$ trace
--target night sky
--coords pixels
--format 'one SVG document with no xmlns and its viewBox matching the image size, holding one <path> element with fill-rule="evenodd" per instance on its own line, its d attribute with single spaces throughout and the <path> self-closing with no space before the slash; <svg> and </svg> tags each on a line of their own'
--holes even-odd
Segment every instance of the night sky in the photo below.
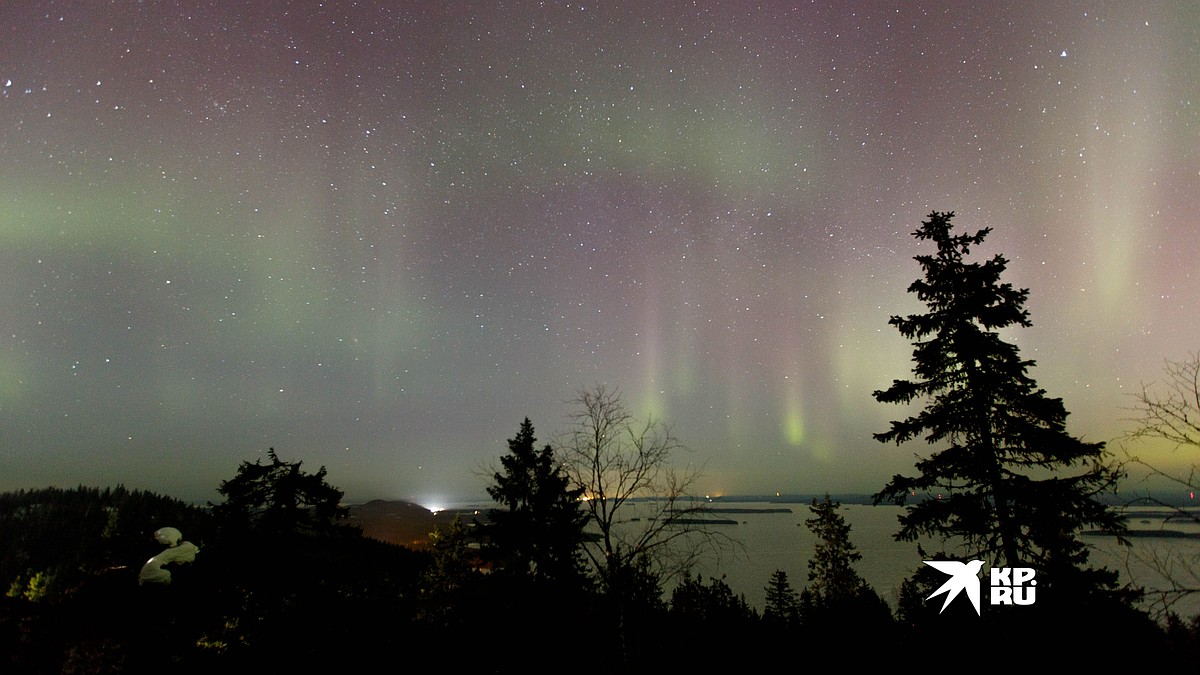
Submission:
<svg viewBox="0 0 1200 675">
<path fill-rule="evenodd" d="M 1037 366 L 1030 374 L 1071 412 L 1068 430 L 1091 441 L 1112 441 L 1127 429 L 1129 395 L 1200 346 L 1200 4 L 1193 2 L 219 2 L 4 2 L 0 18 L 0 489 L 124 485 L 188 499 L 216 499 L 216 485 L 269 448 L 327 476 L 349 499 L 404 498 L 431 504 L 485 497 L 486 476 L 527 415 L 543 443 L 564 429 L 578 389 L 602 383 L 621 392 L 632 413 L 663 417 L 690 451 L 677 457 L 704 471 L 703 490 L 718 494 L 877 491 L 894 472 L 909 472 L 924 443 L 888 447 L 872 439 L 906 410 L 876 402 L 871 393 L 910 373 L 911 347 L 887 318 L 922 309 L 905 289 L 921 272 L 913 257 L 930 249 L 910 235 L 931 211 L 954 211 L 960 230 L 995 228 L 979 254 L 1010 259 L 1006 280 L 1029 289 L 1032 328 L 1006 333 Z"/>
</svg>

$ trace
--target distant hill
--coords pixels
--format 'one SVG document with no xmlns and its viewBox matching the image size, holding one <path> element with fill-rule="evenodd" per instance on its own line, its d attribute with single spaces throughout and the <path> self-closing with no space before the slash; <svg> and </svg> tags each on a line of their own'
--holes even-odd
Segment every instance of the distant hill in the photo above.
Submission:
<svg viewBox="0 0 1200 675">
<path fill-rule="evenodd" d="M 471 510 L 466 511 L 444 510 L 435 513 L 420 505 L 402 500 L 373 500 L 362 504 L 349 506 L 348 523 L 361 528 L 364 536 L 411 548 L 422 548 L 428 545 L 428 535 L 439 527 L 448 527 L 455 515 L 461 515 L 463 523 L 470 523 L 473 518 L 483 521 L 487 514 L 477 514 Z"/>
</svg>

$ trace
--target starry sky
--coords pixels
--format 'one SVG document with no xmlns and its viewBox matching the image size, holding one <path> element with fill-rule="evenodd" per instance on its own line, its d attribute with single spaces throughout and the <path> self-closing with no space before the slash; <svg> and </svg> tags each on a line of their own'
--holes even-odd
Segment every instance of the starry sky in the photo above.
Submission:
<svg viewBox="0 0 1200 675">
<path fill-rule="evenodd" d="M 928 251 L 911 234 L 931 211 L 954 211 L 960 230 L 994 229 L 978 255 L 1008 257 L 1007 281 L 1030 290 L 1031 327 L 1007 334 L 1036 365 L 1031 375 L 1070 411 L 1070 433 L 1117 448 L 1131 394 L 1200 346 L 1200 4 L 1192 2 L 562 2 L 32 1 L 0 4 L 0 489 L 121 484 L 189 499 L 217 499 L 216 485 L 269 448 L 313 470 L 323 465 L 349 500 L 407 498 L 428 504 L 485 497 L 486 476 L 526 416 L 544 443 L 565 429 L 578 390 L 601 384 L 617 389 L 632 414 L 665 419 L 688 449 L 676 459 L 703 472 L 702 489 L 716 494 L 875 491 L 928 447 L 882 445 L 872 438 L 906 410 L 874 401 L 871 393 L 910 373 L 911 345 L 888 324 L 889 316 L 921 310 L 905 289 L 921 272 L 912 257 Z"/>
</svg>

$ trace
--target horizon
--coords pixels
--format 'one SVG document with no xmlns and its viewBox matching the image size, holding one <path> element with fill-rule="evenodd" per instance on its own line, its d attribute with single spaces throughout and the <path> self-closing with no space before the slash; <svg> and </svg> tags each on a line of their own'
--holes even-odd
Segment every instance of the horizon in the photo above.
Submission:
<svg viewBox="0 0 1200 675">
<path fill-rule="evenodd" d="M 873 492 L 851 492 L 833 493 L 821 491 L 775 494 L 688 495 L 687 499 L 718 503 L 756 503 L 809 505 L 812 500 L 820 500 L 827 496 L 841 505 L 860 505 L 905 508 L 889 502 L 873 503 Z M 1115 493 L 1102 495 L 1100 501 L 1113 506 L 1137 506 L 1187 509 L 1200 507 L 1193 492 L 1187 488 L 1168 488 L 1161 486 L 1134 490 L 1126 488 Z M 375 502 L 402 503 L 418 506 L 433 514 L 449 511 L 481 508 L 496 504 L 484 491 L 474 498 L 460 495 L 455 498 L 418 501 L 400 497 L 345 497 L 340 501 L 343 506 L 355 507 Z M 83 488 L 105 490 L 119 487 L 132 491 L 148 492 L 182 501 L 192 506 L 203 506 L 220 503 L 220 499 L 189 499 L 170 494 L 123 484 L 113 485 L 80 484 L 69 486 L 54 485 L 8 490 L 0 490 L 0 494 L 49 489 L 70 490 Z M 653 501 L 654 497 L 641 496 L 630 498 L 630 502 Z"/>
</svg>

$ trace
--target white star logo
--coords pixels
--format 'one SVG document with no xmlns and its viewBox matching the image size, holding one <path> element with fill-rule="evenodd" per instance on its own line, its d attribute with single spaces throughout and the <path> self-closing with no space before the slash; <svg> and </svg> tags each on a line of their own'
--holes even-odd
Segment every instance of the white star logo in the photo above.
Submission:
<svg viewBox="0 0 1200 675">
<path fill-rule="evenodd" d="M 982 560 L 973 560 L 966 563 L 955 561 L 923 561 L 926 564 L 952 577 L 927 598 L 927 601 L 940 594 L 947 593 L 946 598 L 939 613 L 940 614 L 959 593 L 964 590 L 979 616 L 981 612 L 980 605 L 980 581 L 978 575 L 979 571 L 983 564 Z"/>
</svg>

